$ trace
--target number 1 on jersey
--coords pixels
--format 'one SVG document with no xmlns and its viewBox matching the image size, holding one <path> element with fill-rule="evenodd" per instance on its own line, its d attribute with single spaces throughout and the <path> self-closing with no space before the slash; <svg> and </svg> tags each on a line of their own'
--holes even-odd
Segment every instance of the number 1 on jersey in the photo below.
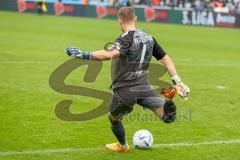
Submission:
<svg viewBox="0 0 240 160">
<path fill-rule="evenodd" d="M 146 50 L 146 44 L 144 44 L 143 47 L 141 54 L 141 56 L 139 66 L 139 70 L 140 68 L 139 74 L 143 73 L 142 72 L 141 68 L 142 66 L 142 64 L 144 61 Z"/>
</svg>

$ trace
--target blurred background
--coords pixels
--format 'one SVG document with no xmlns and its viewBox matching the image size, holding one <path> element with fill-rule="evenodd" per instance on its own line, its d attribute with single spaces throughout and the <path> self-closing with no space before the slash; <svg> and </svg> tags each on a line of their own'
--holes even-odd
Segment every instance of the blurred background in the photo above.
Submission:
<svg viewBox="0 0 240 160">
<path fill-rule="evenodd" d="M 121 159 L 142 160 L 157 159 L 196 160 L 240 160 L 240 154 L 240 95 L 240 29 L 240 23 L 239 0 L 128 0 L 104 0 L 100 1 L 88 0 L 0 0 L 0 160 L 11 160 L 28 159 L 33 160 L 52 159 L 73 160 L 95 159 L 109 160 Z M 177 121 L 168 125 L 153 117 L 152 111 L 144 110 L 138 105 L 134 106 L 134 111 L 124 119 L 129 144 L 132 145 L 132 136 L 139 129 L 147 129 L 153 134 L 154 144 L 151 150 L 138 150 L 134 149 L 130 152 L 122 154 L 110 152 L 104 149 L 104 144 L 116 141 L 110 130 L 107 114 L 85 121 L 67 121 L 59 118 L 56 114 L 55 110 L 58 103 L 64 100 L 73 100 L 69 111 L 74 114 L 79 114 L 93 110 L 101 104 L 103 99 L 85 96 L 59 93 L 49 86 L 49 76 L 62 64 L 70 60 L 63 50 L 69 46 L 76 46 L 86 51 L 102 50 L 107 42 L 113 42 L 122 32 L 117 20 L 117 11 L 122 6 L 133 6 L 139 21 L 136 26 L 144 30 L 153 36 L 172 58 L 182 79 L 192 90 L 188 100 L 184 101 L 178 97 L 174 99 L 177 105 Z M 94 82 L 83 81 L 87 66 L 81 66 L 72 71 L 64 81 L 66 85 L 80 86 L 111 94 L 109 87 L 111 83 L 111 61 L 104 61 L 100 72 Z M 165 73 L 160 79 L 171 83 L 169 76 Z M 150 63 L 161 64 L 153 58 Z"/>
<path fill-rule="evenodd" d="M 0 0 L 0 9 L 3 10 L 24 12 L 28 12 L 42 14 L 68 15 L 71 16 L 94 17 L 100 18 L 115 19 L 117 18 L 117 11 L 119 7 L 124 6 L 131 6 L 136 9 L 136 13 L 139 21 L 145 21 L 150 22 L 150 21 L 170 23 L 181 24 L 188 24 L 197 25 L 212 26 L 235 27 L 240 27 L 240 0 L 153 0 L 103 0 L 99 1 L 95 0 L 16 0 Z"/>
</svg>

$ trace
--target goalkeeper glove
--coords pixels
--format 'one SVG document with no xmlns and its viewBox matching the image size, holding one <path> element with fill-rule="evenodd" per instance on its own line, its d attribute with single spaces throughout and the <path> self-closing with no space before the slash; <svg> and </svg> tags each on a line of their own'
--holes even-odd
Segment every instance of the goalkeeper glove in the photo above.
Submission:
<svg viewBox="0 0 240 160">
<path fill-rule="evenodd" d="M 68 56 L 74 57 L 84 60 L 91 60 L 92 58 L 92 52 L 84 52 L 79 49 L 80 48 L 74 47 L 69 47 L 64 50 L 66 54 L 67 52 Z"/>
<path fill-rule="evenodd" d="M 161 95 L 165 96 L 168 100 L 172 100 L 177 93 L 177 89 L 175 87 L 171 87 L 169 88 L 162 88 L 160 94 L 161 92 Z"/>
<path fill-rule="evenodd" d="M 190 88 L 182 82 L 180 77 L 177 75 L 171 77 L 172 79 L 172 83 L 173 81 L 174 86 L 176 89 L 179 96 L 185 100 L 189 99 L 188 98 L 189 92 L 190 92 Z"/>
</svg>

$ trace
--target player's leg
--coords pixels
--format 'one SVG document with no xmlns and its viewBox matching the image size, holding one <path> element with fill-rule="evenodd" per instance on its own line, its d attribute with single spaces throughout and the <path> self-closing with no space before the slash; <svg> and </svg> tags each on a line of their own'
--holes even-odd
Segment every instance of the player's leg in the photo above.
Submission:
<svg viewBox="0 0 240 160">
<path fill-rule="evenodd" d="M 164 114 L 164 107 L 162 106 L 158 106 L 160 107 L 157 107 L 153 109 L 151 109 L 154 113 L 159 119 L 163 119 L 162 118 Z"/>
<path fill-rule="evenodd" d="M 117 139 L 121 146 L 126 146 L 127 144 L 125 136 L 125 130 L 124 126 L 122 122 L 123 117 L 120 115 L 111 115 L 111 113 L 109 113 L 109 118 L 111 125 L 111 129 L 113 133 Z"/>
<path fill-rule="evenodd" d="M 138 104 L 147 109 L 148 109 L 152 110 L 155 114 L 155 115 L 161 119 L 163 117 L 164 113 L 164 104 L 166 100 L 158 96 L 154 95 L 155 96 L 149 96 L 149 97 L 147 96 L 143 98 L 139 98 L 137 102 Z"/>
<path fill-rule="evenodd" d="M 148 90 L 147 91 L 148 87 L 147 85 L 146 88 L 147 92 L 146 92 L 141 95 L 144 98 L 139 98 L 137 102 L 137 103 L 145 108 L 152 110 L 155 114 L 157 116 L 166 123 L 170 123 L 174 121 L 176 118 L 176 106 L 174 102 L 170 100 L 166 100 L 162 98 L 153 90 Z"/>
<path fill-rule="evenodd" d="M 174 102 L 172 101 L 166 100 L 163 106 L 160 106 L 157 108 L 152 109 L 152 110 L 155 114 L 157 116 L 166 123 L 170 123 L 174 121 L 175 121 L 176 117 L 176 106 Z"/>
<path fill-rule="evenodd" d="M 133 109 L 133 107 L 125 105 L 123 102 L 114 96 L 113 95 L 112 100 L 110 107 L 109 119 L 111 124 L 111 129 L 118 141 L 118 143 L 107 144 L 106 147 L 107 149 L 115 151 L 129 151 L 130 148 L 129 147 L 126 140 L 125 135 L 125 129 L 122 120 L 124 115 L 131 112 Z"/>
</svg>

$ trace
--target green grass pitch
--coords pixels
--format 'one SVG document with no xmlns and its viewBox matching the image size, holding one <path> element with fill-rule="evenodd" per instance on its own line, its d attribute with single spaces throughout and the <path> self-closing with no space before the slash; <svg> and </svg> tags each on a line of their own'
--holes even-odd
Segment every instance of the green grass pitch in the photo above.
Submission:
<svg viewBox="0 0 240 160">
<path fill-rule="evenodd" d="M 73 17 L 38 16 L 33 14 L 23 14 L 7 12 L 0 12 L 0 160 L 13 160 L 22 159 L 26 160 L 55 159 L 62 160 L 69 159 L 73 160 L 94 159 L 110 160 L 117 159 L 150 159 L 157 159 L 161 160 L 174 159 L 186 160 L 191 159 L 203 160 L 207 159 L 228 160 L 240 159 L 240 143 L 217 144 L 186 146 L 159 146 L 159 144 L 175 144 L 189 142 L 196 143 L 231 140 L 240 140 L 240 95 L 240 29 L 198 27 L 152 23 L 138 23 L 138 27 L 152 34 L 166 50 L 173 59 L 183 80 L 191 89 L 191 94 L 188 101 L 184 101 L 177 97 L 178 113 L 184 116 L 171 124 L 165 124 L 159 121 L 148 121 L 140 120 L 124 121 L 126 128 L 128 142 L 132 144 L 132 135 L 139 129 L 147 129 L 154 135 L 154 143 L 158 145 L 148 150 L 138 150 L 134 149 L 128 153 L 116 153 L 105 150 L 104 144 L 116 141 L 110 130 L 107 115 L 89 121 L 79 122 L 68 122 L 58 119 L 54 112 L 55 104 L 64 99 L 74 99 L 71 110 L 76 113 L 90 110 L 98 105 L 102 101 L 91 98 L 61 94 L 54 91 L 49 87 L 48 80 L 50 75 L 55 68 L 69 59 L 63 52 L 64 48 L 70 45 L 80 46 L 82 50 L 90 51 L 102 49 L 106 42 L 114 41 L 117 36 L 121 34 L 117 21 L 107 20 L 101 20 Z M 82 85 L 109 92 L 108 88 L 111 82 L 110 73 L 110 62 L 104 62 L 103 68 L 95 83 L 86 83 L 82 81 L 85 68 L 80 68 L 72 72 L 65 82 L 80 86 Z M 135 106 L 133 113 L 150 114 L 150 111 L 143 110 L 139 106 Z M 166 74 L 163 79 L 170 81 Z M 154 59 L 152 63 L 157 63 Z"/>
</svg>

